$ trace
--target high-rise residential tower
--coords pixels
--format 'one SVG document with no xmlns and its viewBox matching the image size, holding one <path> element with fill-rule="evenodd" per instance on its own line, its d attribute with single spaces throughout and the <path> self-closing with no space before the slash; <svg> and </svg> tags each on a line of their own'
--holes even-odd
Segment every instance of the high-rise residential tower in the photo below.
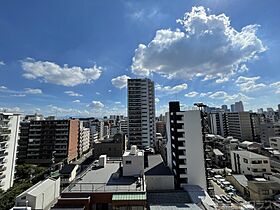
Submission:
<svg viewBox="0 0 280 210">
<path fill-rule="evenodd" d="M 155 101 L 154 86 L 154 82 L 149 79 L 145 78 L 146 79 L 128 79 L 128 139 L 129 145 L 136 145 L 140 148 L 153 147 L 155 139 Z"/>
<path fill-rule="evenodd" d="M 19 114 L 9 113 L 0 113 L 0 189 L 4 190 L 5 191 L 11 187 L 13 186 L 15 172 L 16 160 L 17 149 L 18 141 L 19 128 L 20 116 Z"/>
<path fill-rule="evenodd" d="M 237 102 L 235 102 L 235 112 L 244 112 L 244 109 L 243 102 L 241 101 Z"/>
</svg>

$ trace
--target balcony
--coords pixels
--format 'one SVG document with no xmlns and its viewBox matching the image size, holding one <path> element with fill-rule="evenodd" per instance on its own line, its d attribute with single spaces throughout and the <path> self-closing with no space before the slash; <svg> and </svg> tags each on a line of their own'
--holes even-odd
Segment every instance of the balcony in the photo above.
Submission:
<svg viewBox="0 0 280 210">
<path fill-rule="evenodd" d="M 187 164 L 181 164 L 180 163 L 179 168 L 186 169 L 187 169 Z"/>
<path fill-rule="evenodd" d="M 186 174 L 180 174 L 180 178 L 188 178 L 188 175 Z"/>
</svg>

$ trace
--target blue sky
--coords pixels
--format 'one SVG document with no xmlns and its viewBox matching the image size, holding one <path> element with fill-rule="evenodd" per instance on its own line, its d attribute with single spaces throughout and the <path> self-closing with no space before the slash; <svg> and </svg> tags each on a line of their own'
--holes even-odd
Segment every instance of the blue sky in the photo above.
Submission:
<svg viewBox="0 0 280 210">
<path fill-rule="evenodd" d="M 111 0 L 57 1 L 0 1 L 0 109 L 6 108 L 31 114 L 36 112 L 61 116 L 97 116 L 126 113 L 126 78 L 148 77 L 155 81 L 158 114 L 165 111 L 170 100 L 180 100 L 185 107 L 192 106 L 194 102 L 203 102 L 211 106 L 229 105 L 235 101 L 243 100 L 246 110 L 271 107 L 275 108 L 280 101 L 280 80 L 279 71 L 280 37 L 279 12 L 280 2 L 276 0 L 259 1 L 251 0 L 244 1 L 238 0 L 232 1 L 210 0 L 202 1 L 162 0 L 152 1 L 148 0 L 138 1 Z"/>
</svg>

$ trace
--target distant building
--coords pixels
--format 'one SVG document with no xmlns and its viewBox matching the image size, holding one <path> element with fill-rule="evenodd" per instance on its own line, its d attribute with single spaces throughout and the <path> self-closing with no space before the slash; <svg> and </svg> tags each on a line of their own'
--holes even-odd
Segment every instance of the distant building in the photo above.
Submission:
<svg viewBox="0 0 280 210">
<path fill-rule="evenodd" d="M 235 112 L 235 104 L 231 104 L 231 112 Z"/>
<path fill-rule="evenodd" d="M 227 105 L 223 105 L 222 104 L 221 109 L 225 111 L 223 112 L 228 112 L 228 108 Z"/>
<path fill-rule="evenodd" d="M 126 119 L 124 119 L 120 121 L 119 124 L 120 128 L 118 129 L 124 134 L 128 134 L 128 120 Z"/>
<path fill-rule="evenodd" d="M 48 210 L 57 200 L 60 194 L 60 179 L 54 180 L 56 179 L 49 178 L 45 180 L 40 182 L 39 182 L 22 193 L 16 197 L 15 204 L 16 207 L 24 207 L 28 206 L 32 209 Z"/>
<path fill-rule="evenodd" d="M 95 159 L 99 158 L 100 155 L 106 155 L 109 157 L 121 158 L 126 148 L 126 144 L 127 140 L 125 135 L 121 134 L 117 134 L 113 137 L 102 141 L 96 141 L 93 145 L 93 155 Z"/>
<path fill-rule="evenodd" d="M 280 122 L 275 123 L 269 122 L 264 123 L 260 124 L 260 134 L 261 142 L 264 147 L 269 147 L 270 145 L 269 138 L 271 137 L 275 137 L 280 136 Z"/>
<path fill-rule="evenodd" d="M 234 105 L 235 109 L 235 112 L 244 112 L 244 109 L 243 102 L 241 101 L 237 102 L 235 102 L 235 107 Z"/>
<path fill-rule="evenodd" d="M 154 86 L 154 82 L 149 79 L 128 79 L 128 89 L 127 87 L 128 95 L 128 141 L 129 145 L 136 145 L 140 148 L 152 147 L 154 146 L 155 136 L 156 131 L 155 128 L 155 99 Z"/>
<path fill-rule="evenodd" d="M 231 163 L 233 172 L 239 174 L 257 176 L 262 176 L 266 173 L 271 173 L 270 161 L 268 157 L 244 150 L 238 150 L 236 151 L 232 151 L 231 154 Z"/>
<path fill-rule="evenodd" d="M 161 133 L 162 137 L 165 137 L 166 135 L 166 122 L 162 121 L 158 121 L 157 123 L 156 121 L 156 133 Z"/>
<path fill-rule="evenodd" d="M 187 184 L 194 185 L 198 185 L 207 191 L 206 172 L 206 166 L 204 150 L 204 144 L 203 127 L 201 115 L 201 111 L 197 110 L 185 111 L 180 111 L 180 106 L 179 102 L 169 102 L 169 113 L 166 114 L 167 116 L 167 163 L 169 167 L 172 171 L 175 176 L 175 186 L 178 188 L 183 186 Z"/>
<path fill-rule="evenodd" d="M 228 136 L 231 136 L 240 140 L 243 141 L 247 140 L 248 141 L 253 141 L 253 137 L 252 124 L 250 114 L 249 112 L 227 112 L 229 113 L 225 113 L 226 119 L 227 128 Z"/>
<path fill-rule="evenodd" d="M 83 123 L 81 122 L 80 121 L 79 137 L 79 146 L 78 144 L 79 150 L 78 149 L 79 154 L 79 158 L 80 157 L 86 152 L 90 149 L 90 129 L 88 128 L 83 127 Z"/>
<path fill-rule="evenodd" d="M 20 162 L 36 164 L 45 164 L 49 165 L 55 162 L 65 161 L 66 162 L 70 162 L 78 157 L 78 151 L 79 129 L 79 120 L 42 120 L 44 121 L 39 121 L 21 122 L 20 135 L 18 154 L 18 161 Z"/>
<path fill-rule="evenodd" d="M 19 114 L 11 113 L 0 113 L 0 188 L 5 191 L 11 187 L 13 186 L 14 180 L 16 162 L 16 158 L 18 142 L 20 116 Z"/>
<path fill-rule="evenodd" d="M 279 151 L 280 153 L 280 136 L 278 137 L 270 137 L 269 139 L 271 149 L 272 148 Z"/>
</svg>

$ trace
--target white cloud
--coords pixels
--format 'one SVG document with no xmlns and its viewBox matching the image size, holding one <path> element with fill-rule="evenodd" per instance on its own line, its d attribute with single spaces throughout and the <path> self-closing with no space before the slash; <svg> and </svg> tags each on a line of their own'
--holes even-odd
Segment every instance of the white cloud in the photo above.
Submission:
<svg viewBox="0 0 280 210">
<path fill-rule="evenodd" d="M 96 95 L 100 95 L 100 92 L 96 92 Z"/>
<path fill-rule="evenodd" d="M 113 91 L 109 89 L 108 92 L 112 92 Z"/>
<path fill-rule="evenodd" d="M 92 101 L 92 103 L 88 106 L 94 109 L 100 110 L 100 109 L 104 108 L 104 104 L 102 102 L 98 101 Z"/>
<path fill-rule="evenodd" d="M 76 97 L 80 97 L 84 95 L 77 93 L 73 91 L 65 91 L 64 93 L 68 94 L 70 96 Z"/>
<path fill-rule="evenodd" d="M 24 93 L 29 94 L 42 94 L 42 90 L 40 89 L 25 88 L 24 91 Z"/>
<path fill-rule="evenodd" d="M 155 36 L 151 42 L 146 45 L 140 44 L 135 51 L 131 67 L 134 74 L 146 76 L 154 72 L 162 75 L 168 78 L 191 79 L 196 76 L 203 76 L 209 79 L 217 79 L 217 83 L 227 81 L 229 77 L 237 72 L 247 70 L 245 63 L 254 59 L 261 53 L 265 51 L 266 49 L 261 40 L 255 35 L 259 25 L 249 25 L 244 27 L 239 31 L 235 30 L 230 24 L 230 20 L 225 14 L 213 15 L 208 15 L 206 11 L 203 7 L 193 7 L 191 12 L 187 12 L 182 19 L 176 21 L 183 27 L 174 31 L 170 29 L 162 29 L 157 31 Z"/>
<path fill-rule="evenodd" d="M 280 81 L 270 84 L 270 87 L 275 88 L 276 88 L 275 94 L 276 92 L 276 94 L 280 94 Z"/>
<path fill-rule="evenodd" d="M 113 85 L 117 88 L 121 89 L 127 86 L 127 80 L 131 78 L 130 77 L 126 75 L 121 75 L 123 76 L 119 76 L 117 77 L 112 79 L 111 81 Z"/>
<path fill-rule="evenodd" d="M 155 98 L 155 104 L 157 104 L 161 101 L 160 100 L 159 98 Z"/>
<path fill-rule="evenodd" d="M 114 103 L 116 104 L 120 104 L 122 103 L 118 101 L 116 102 Z"/>
<path fill-rule="evenodd" d="M 70 108 L 66 108 L 58 107 L 53 105 L 49 105 L 47 106 L 48 108 L 48 112 L 46 113 L 53 115 L 61 115 L 59 116 L 68 115 L 72 116 L 75 115 L 79 115 L 79 116 L 83 115 L 87 115 L 87 111 L 85 110 L 86 111 L 81 111 L 76 109 Z"/>
<path fill-rule="evenodd" d="M 256 83 L 256 80 L 259 80 L 260 78 L 259 76 L 255 77 L 247 77 L 239 76 L 237 80 L 234 82 L 238 85 L 236 86 L 239 86 L 241 91 L 245 92 L 249 92 L 258 90 L 262 88 L 266 87 L 266 85 L 262 83 Z"/>
<path fill-rule="evenodd" d="M 21 109 L 18 107 L 0 107 L 0 111 L 3 112 L 18 112 L 16 113 L 21 112 Z"/>
<path fill-rule="evenodd" d="M 14 94 L 10 96 L 17 97 L 25 97 L 27 95 L 25 94 Z"/>
<path fill-rule="evenodd" d="M 7 90 L 7 87 L 5 86 L 0 86 L 0 90 Z"/>
<path fill-rule="evenodd" d="M 203 97 L 208 96 L 212 94 L 212 92 L 207 92 L 205 93 L 200 93 L 200 97 Z"/>
<path fill-rule="evenodd" d="M 171 87 L 172 86 L 164 86 L 157 84 L 155 86 L 155 90 L 160 93 L 163 93 L 168 95 L 171 94 L 175 94 L 181 92 L 182 90 L 186 90 L 188 87 L 189 86 L 185 83 L 182 84 Z"/>
<path fill-rule="evenodd" d="M 60 66 L 54 63 L 46 61 L 36 61 L 30 58 L 22 61 L 22 67 L 25 72 L 23 76 L 28 79 L 38 79 L 43 82 L 66 86 L 75 86 L 81 84 L 88 84 L 95 80 L 97 80 L 100 76 L 102 71 L 102 67 L 97 67 L 96 65 L 91 68 L 83 68 L 74 66 L 69 68 L 68 65 Z"/>
<path fill-rule="evenodd" d="M 184 95 L 187 97 L 197 97 L 195 96 L 199 95 L 199 93 L 195 91 L 191 91 L 193 92 L 190 92 Z"/>
<path fill-rule="evenodd" d="M 246 101 L 253 99 L 253 98 L 248 96 L 241 93 L 237 93 L 237 94 L 230 95 L 224 91 L 218 91 L 214 93 L 210 95 L 209 94 L 209 98 L 214 99 L 221 99 L 225 101 L 223 102 L 234 102 L 238 100 L 239 102 L 239 100 Z"/>
<path fill-rule="evenodd" d="M 3 65 L 5 65 L 4 61 L 1 61 L 0 59 L 0 66 Z"/>
<path fill-rule="evenodd" d="M 74 100 L 73 103 L 80 103 L 80 100 Z"/>
</svg>

